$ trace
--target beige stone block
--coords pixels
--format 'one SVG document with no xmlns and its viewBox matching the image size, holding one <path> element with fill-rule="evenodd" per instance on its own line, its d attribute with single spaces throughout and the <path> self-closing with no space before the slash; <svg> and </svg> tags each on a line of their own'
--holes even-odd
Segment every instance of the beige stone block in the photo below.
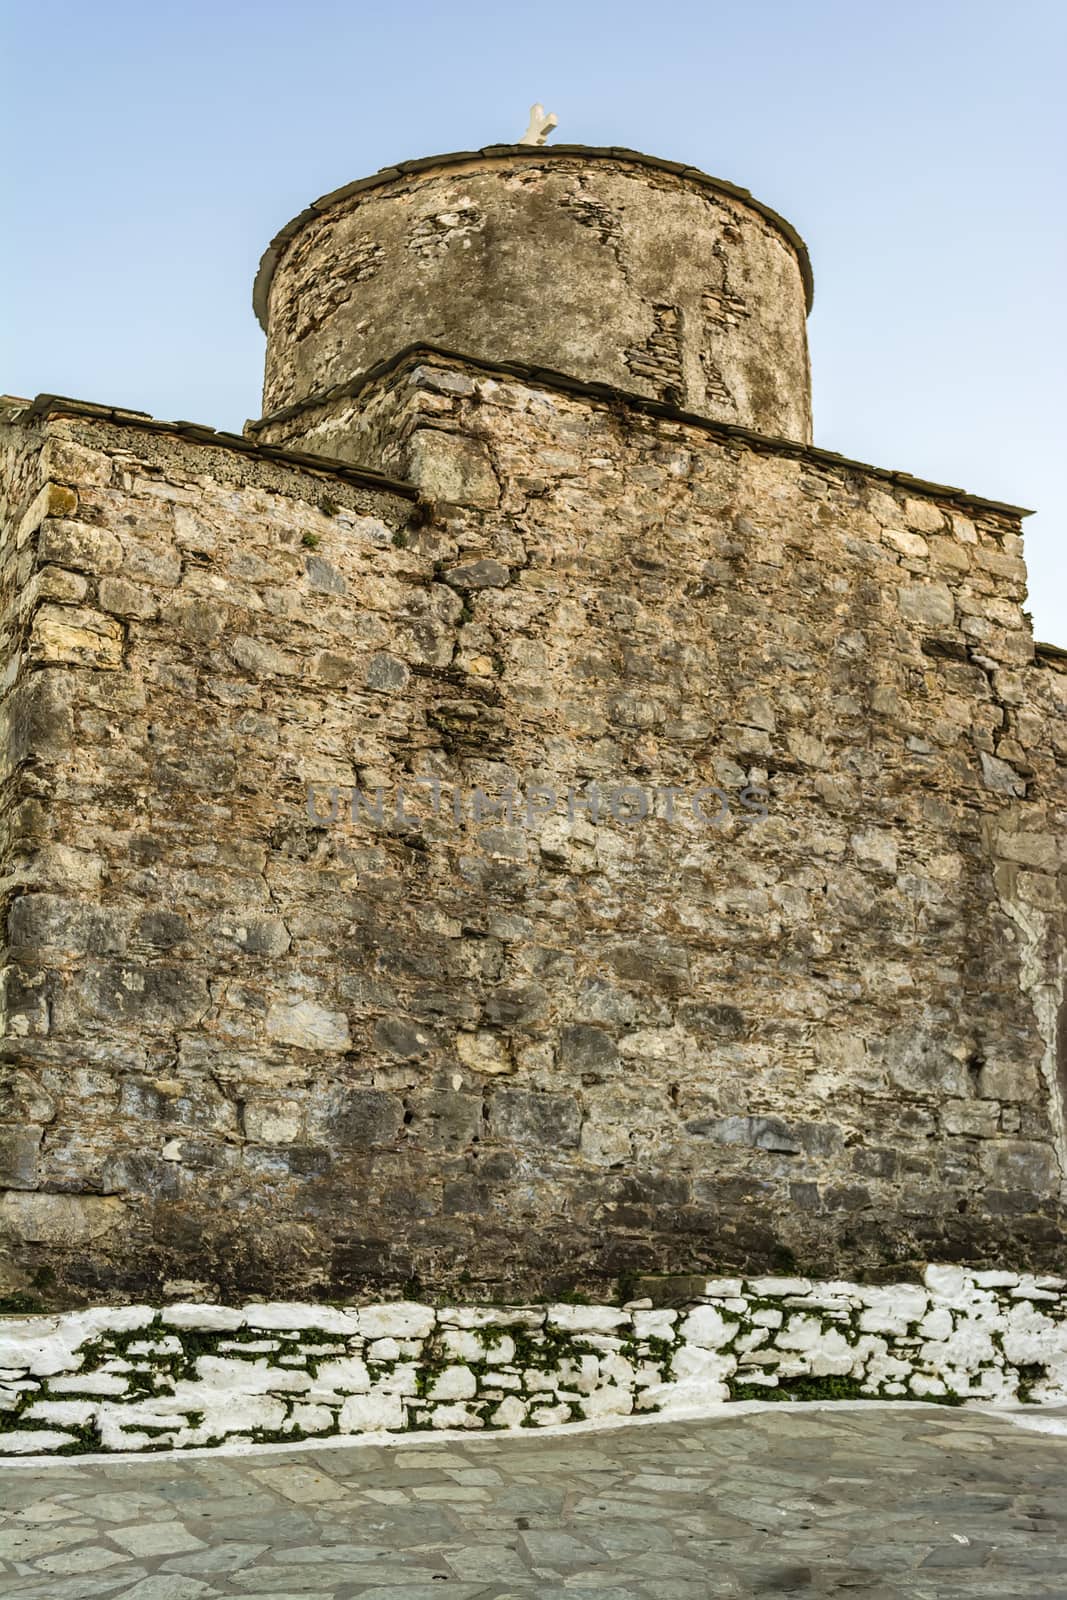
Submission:
<svg viewBox="0 0 1067 1600">
<path fill-rule="evenodd" d="M 125 1205 L 121 1200 L 108 1196 L 57 1194 L 33 1192 L 11 1192 L 0 1196 L 0 1231 L 29 1243 L 50 1244 L 65 1248 L 73 1247 L 109 1233 L 124 1219 Z"/>
<path fill-rule="evenodd" d="M 941 883 L 948 883 L 958 880 L 962 875 L 966 866 L 966 858 L 956 852 L 947 851 L 933 855 L 926 861 L 926 870 L 930 877 Z"/>
<path fill-rule="evenodd" d="M 1031 1102 L 1039 1091 L 1039 1081 L 1036 1065 L 1026 1060 L 999 1059 L 986 1062 L 981 1069 L 980 1082 L 983 1097 L 1003 1102 L 1007 1101 Z"/>
<path fill-rule="evenodd" d="M 183 548 L 203 554 L 212 554 L 217 547 L 218 535 L 209 518 L 192 510 L 189 506 L 179 504 L 174 507 L 175 540 Z"/>
<path fill-rule="evenodd" d="M 1013 724 L 1017 739 L 1021 746 L 1027 749 L 1044 743 L 1047 727 L 1047 719 L 1036 712 L 1021 709 L 1015 715 Z"/>
<path fill-rule="evenodd" d="M 298 676 L 301 670 L 300 658 L 288 653 L 269 643 L 241 635 L 236 638 L 229 652 L 237 664 L 255 676 Z"/>
<path fill-rule="evenodd" d="M 599 1167 L 608 1167 L 629 1162 L 633 1154 L 629 1130 L 621 1126 L 588 1120 L 583 1123 L 580 1136 L 580 1147 L 582 1158 Z"/>
<path fill-rule="evenodd" d="M 912 498 L 907 498 L 904 504 L 905 520 L 910 528 L 923 532 L 937 532 L 943 530 L 945 523 L 945 512 L 931 500 Z"/>
<path fill-rule="evenodd" d="M 45 519 L 51 517 L 67 518 L 74 515 L 78 507 L 78 496 L 73 489 L 53 483 L 47 483 L 41 488 L 20 520 L 16 534 L 16 546 L 20 549 L 37 530 Z"/>
<path fill-rule="evenodd" d="M 508 1073 L 514 1068 L 511 1058 L 504 1042 L 497 1034 L 487 1031 L 482 1031 L 474 1034 L 460 1033 L 456 1039 L 456 1052 L 461 1062 L 472 1071 L 484 1074 L 497 1075 Z"/>
<path fill-rule="evenodd" d="M 120 540 L 113 534 L 102 528 L 66 518 L 50 518 L 41 524 L 38 546 L 38 556 L 41 561 L 89 572 L 101 573 L 115 570 L 122 564 L 123 552 Z"/>
<path fill-rule="evenodd" d="M 1019 556 L 1004 551 L 987 543 L 981 543 L 973 553 L 973 563 L 976 568 L 1016 582 L 1025 583 L 1027 577 L 1025 564 Z"/>
<path fill-rule="evenodd" d="M 0 771 L 5 774 L 29 756 L 40 762 L 62 760 L 70 753 L 73 738 L 72 687 L 68 673 L 55 669 L 38 671 L 15 685 L 0 706 Z"/>
<path fill-rule="evenodd" d="M 39 660 L 115 670 L 121 667 L 124 632 L 121 624 L 99 613 L 86 608 L 61 606 L 49 603 L 39 609 L 33 619 L 30 643 L 31 654 Z"/>
<path fill-rule="evenodd" d="M 1051 915 L 1062 915 L 1064 898 L 1057 878 L 1051 874 L 1023 871 L 1018 874 L 1018 896 L 1021 901 Z"/>
<path fill-rule="evenodd" d="M 1012 630 L 1021 628 L 1024 624 L 1021 606 L 1014 602 L 990 597 L 985 599 L 981 607 L 983 614 L 1001 628 Z"/>
<path fill-rule="evenodd" d="M 131 487 L 135 496 L 175 503 L 195 503 L 201 496 L 202 491 L 196 486 L 174 484 L 161 478 L 138 476 L 133 479 Z"/>
<path fill-rule="evenodd" d="M 942 1125 L 947 1134 L 986 1138 L 994 1137 L 998 1130 L 1001 1109 L 998 1100 L 967 1101 L 963 1100 L 951 1100 L 946 1103 L 942 1115 Z"/>
<path fill-rule="evenodd" d="M 1023 832 L 1017 833 L 998 828 L 996 836 L 996 849 L 999 856 L 1010 861 L 1054 872 L 1057 866 L 1061 848 L 1055 835 Z"/>
<path fill-rule="evenodd" d="M 226 624 L 227 614 L 222 604 L 180 592 L 163 604 L 162 619 L 166 625 L 187 636 L 190 642 L 201 645 L 209 645 L 216 640 Z"/>
<path fill-rule="evenodd" d="M 410 439 L 407 454 L 407 474 L 427 499 L 452 504 L 491 507 L 499 503 L 500 487 L 486 447 L 481 441 L 435 429 L 419 429 Z"/>
<path fill-rule="evenodd" d="M 123 537 L 123 560 L 124 576 L 143 580 L 157 588 L 172 588 L 177 586 L 183 577 L 181 556 L 171 546 L 168 540 L 161 537 L 154 539 Z M 212 589 L 217 588 L 218 580 L 215 574 L 211 573 Z"/>
<path fill-rule="evenodd" d="M 882 541 L 906 556 L 917 558 L 926 558 L 929 553 L 929 547 L 926 540 L 920 535 L 909 531 L 887 528 L 882 531 Z"/>
<path fill-rule="evenodd" d="M 312 658 L 311 671 L 317 680 L 331 687 L 343 687 L 358 680 L 356 662 L 350 656 L 331 651 L 320 651 Z"/>
<path fill-rule="evenodd" d="M 265 1102 L 251 1102 L 246 1105 L 244 1116 L 244 1127 L 247 1138 L 255 1142 L 269 1144 L 293 1144 L 299 1139 L 303 1125 L 302 1107 L 300 1102 L 291 1100 L 285 1101 L 277 1100 Z"/>
<path fill-rule="evenodd" d="M 100 582 L 98 592 L 99 605 L 103 610 L 118 615 L 146 620 L 156 616 L 159 608 L 155 598 L 143 585 L 133 583 L 119 577 L 105 577 Z"/>
<path fill-rule="evenodd" d="M 1040 1194 L 1050 1194 L 1058 1178 L 1058 1165 L 1051 1144 L 1028 1140 L 1000 1139 L 983 1147 L 981 1153 L 982 1167 L 992 1184 L 1010 1191 L 1025 1190 Z"/>
<path fill-rule="evenodd" d="M 932 582 L 903 585 L 898 590 L 898 602 L 902 614 L 907 620 L 929 626 L 947 626 L 953 624 L 955 613 L 954 601 L 950 590 L 943 584 Z"/>
<path fill-rule="evenodd" d="M 901 714 L 903 707 L 903 701 L 899 690 L 895 685 L 885 684 L 878 684 L 871 690 L 871 706 L 873 711 L 882 716 L 891 717 L 897 717 Z"/>
<path fill-rule="evenodd" d="M 828 755 L 826 747 L 820 739 L 800 730 L 792 730 L 787 733 L 786 740 L 790 752 L 802 765 L 814 767 L 825 767 L 828 763 Z"/>
<path fill-rule="evenodd" d="M 856 855 L 859 860 L 888 872 L 896 872 L 898 857 L 898 845 L 892 834 L 886 830 L 868 829 L 852 835 L 850 842 Z"/>
<path fill-rule="evenodd" d="M 20 602 L 20 611 L 31 610 L 40 603 L 50 600 L 63 603 L 78 603 L 84 599 L 88 591 L 88 579 L 81 573 L 70 571 L 58 566 L 46 566 L 36 572 L 23 592 Z"/>
<path fill-rule="evenodd" d="M 347 1017 L 344 1013 L 330 1010 L 309 1000 L 277 1001 L 268 1010 L 266 1022 L 267 1036 L 279 1043 L 316 1051 L 343 1052 L 350 1047 L 351 1041 Z"/>
<path fill-rule="evenodd" d="M 113 463 L 110 455 L 81 444 L 72 439 L 54 435 L 46 440 L 41 452 L 41 463 L 44 474 L 62 485 L 108 486 L 112 481 Z"/>
<path fill-rule="evenodd" d="M 996 629 L 992 637 L 986 640 L 984 646 L 984 654 L 996 660 L 1019 665 L 1028 664 L 1034 659 L 1034 643 L 1031 629 L 1027 626 L 1022 626 L 1014 631 Z"/>
<path fill-rule="evenodd" d="M 929 544 L 930 555 L 936 565 L 963 572 L 970 568 L 970 557 L 963 546 L 948 536 L 935 536 L 930 539 Z"/>
</svg>

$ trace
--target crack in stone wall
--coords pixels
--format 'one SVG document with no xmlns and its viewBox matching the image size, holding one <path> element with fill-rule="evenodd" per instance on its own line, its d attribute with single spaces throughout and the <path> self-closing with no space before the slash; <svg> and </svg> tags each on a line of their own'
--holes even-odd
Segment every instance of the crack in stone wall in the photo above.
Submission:
<svg viewBox="0 0 1067 1600">
<path fill-rule="evenodd" d="M 700 361 L 704 377 L 706 397 L 720 406 L 736 410 L 734 397 L 724 377 L 721 366 L 715 355 L 715 349 L 730 329 L 737 328 L 752 313 L 746 300 L 729 286 L 729 258 L 721 238 L 717 239 L 712 248 L 714 267 L 712 278 L 704 288 L 701 297 L 702 332 Z M 737 234 L 724 223 L 723 238 L 729 238 Z"/>
<path fill-rule="evenodd" d="M 609 246 L 623 277 L 629 278 L 625 256 L 625 233 L 621 212 L 587 191 L 591 180 L 586 174 L 579 174 L 576 181 L 576 188 L 563 195 L 563 204 L 581 226 L 591 229 L 596 233 L 601 243 Z"/>
<path fill-rule="evenodd" d="M 642 345 L 628 349 L 625 353 L 625 365 L 633 375 L 652 384 L 657 398 L 669 403 L 681 405 L 685 397 L 682 351 L 682 312 L 677 305 L 658 303 L 652 305 L 653 331 Z"/>
</svg>

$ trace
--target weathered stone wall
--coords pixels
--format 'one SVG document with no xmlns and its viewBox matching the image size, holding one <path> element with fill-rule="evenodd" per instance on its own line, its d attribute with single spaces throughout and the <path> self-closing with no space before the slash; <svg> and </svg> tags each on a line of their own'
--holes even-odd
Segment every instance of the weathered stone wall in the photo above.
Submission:
<svg viewBox="0 0 1067 1600">
<path fill-rule="evenodd" d="M 806 442 L 812 437 L 806 332 L 810 271 L 804 246 L 789 225 L 743 192 L 694 170 L 617 150 L 518 147 L 406 164 L 326 197 L 290 225 L 267 253 L 255 298 L 268 334 L 263 410 L 271 413 L 342 386 L 411 344 L 429 342 L 489 360 L 515 360 L 605 382 L 715 418 Z"/>
<path fill-rule="evenodd" d="M 33 706 L 37 733 L 11 750 L 7 783 L 18 799 L 8 837 L 7 1195 L 0 1207 L 12 1286 L 60 1296 L 148 1293 L 176 1281 L 221 1291 L 317 1294 L 412 1281 L 532 1294 L 638 1271 L 801 1265 L 844 1274 L 937 1255 L 978 1264 L 1052 1266 L 1063 1252 L 1063 1069 L 1056 1066 L 1062 920 L 1064 673 L 1032 653 L 1017 516 L 1008 509 L 653 408 L 429 358 L 401 363 L 359 402 L 424 500 L 337 472 L 71 414 L 48 423 L 52 493 L 21 528 L 20 643 L 9 703 Z M 491 798 L 516 791 L 512 815 L 485 815 Z"/>
<path fill-rule="evenodd" d="M 234 1308 L 201 1304 L 101 1308 L 49 1318 L 0 1319 L 0 1456 L 143 1450 L 302 1440 L 423 1429 L 511 1429 L 706 1410 L 729 1400 L 927 1399 L 943 1403 L 1062 1404 L 1067 1398 L 1067 1302 L 1064 1279 L 931 1266 L 920 1283 L 873 1286 L 795 1278 L 719 1279 L 691 1284 L 687 1304 L 654 1306 L 651 1297 L 623 1305 L 434 1306 L 406 1301 L 349 1307 L 271 1303 Z"/>
</svg>

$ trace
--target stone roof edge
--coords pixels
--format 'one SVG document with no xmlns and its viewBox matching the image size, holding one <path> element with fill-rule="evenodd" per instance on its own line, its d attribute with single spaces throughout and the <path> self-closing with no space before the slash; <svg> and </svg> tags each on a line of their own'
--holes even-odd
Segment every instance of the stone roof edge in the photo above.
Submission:
<svg viewBox="0 0 1067 1600">
<path fill-rule="evenodd" d="M 673 174 L 737 200 L 759 213 L 781 234 L 797 256 L 805 292 L 807 311 L 812 309 L 814 288 L 810 256 L 801 235 L 785 218 L 741 187 L 714 177 L 693 166 L 644 154 L 624 147 L 594 147 L 564 144 L 541 146 L 499 144 L 472 151 L 455 152 L 399 162 L 320 197 L 287 223 L 272 239 L 259 264 L 253 288 L 253 309 L 261 326 L 266 333 L 269 293 L 275 267 L 291 238 L 310 221 L 349 198 L 401 178 L 436 168 L 460 165 L 476 160 L 514 157 L 543 161 L 554 156 L 599 160 L 624 161 Z"/>
<path fill-rule="evenodd" d="M 103 405 L 52 394 L 40 394 L 31 401 L 22 402 L 17 410 L 12 407 L 9 414 L 16 422 L 42 420 L 61 415 L 70 415 L 183 439 L 193 443 L 210 445 L 256 458 L 339 477 L 363 487 L 399 495 L 412 500 L 420 498 L 418 488 L 411 483 L 325 456 L 266 443 L 258 443 L 243 434 L 236 434 L 182 420 L 165 421 L 139 411 Z"/>
<path fill-rule="evenodd" d="M 415 342 L 351 380 L 245 424 L 252 433 L 338 399 L 355 396 L 407 364 L 429 359 L 476 368 L 490 376 L 505 376 L 611 404 L 622 403 L 635 410 L 700 429 L 720 437 L 735 438 L 764 453 L 786 455 L 831 467 L 857 471 L 910 491 L 1021 519 L 1035 514 L 1032 509 L 985 498 L 960 488 L 923 480 L 906 473 L 871 465 L 822 448 L 758 432 L 740 425 L 716 421 L 603 382 L 581 380 L 556 371 L 519 362 L 493 362 L 438 346 Z"/>
</svg>

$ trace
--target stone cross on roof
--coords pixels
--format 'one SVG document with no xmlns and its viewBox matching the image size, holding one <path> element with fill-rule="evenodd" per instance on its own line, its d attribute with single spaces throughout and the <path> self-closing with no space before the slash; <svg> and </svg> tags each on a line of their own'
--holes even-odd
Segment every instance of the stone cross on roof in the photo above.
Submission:
<svg viewBox="0 0 1067 1600">
<path fill-rule="evenodd" d="M 520 145 L 540 146 L 544 144 L 548 135 L 558 124 L 558 117 L 553 113 L 545 114 L 544 106 L 538 103 L 530 107 L 530 120 L 526 131 L 518 141 Z"/>
</svg>

